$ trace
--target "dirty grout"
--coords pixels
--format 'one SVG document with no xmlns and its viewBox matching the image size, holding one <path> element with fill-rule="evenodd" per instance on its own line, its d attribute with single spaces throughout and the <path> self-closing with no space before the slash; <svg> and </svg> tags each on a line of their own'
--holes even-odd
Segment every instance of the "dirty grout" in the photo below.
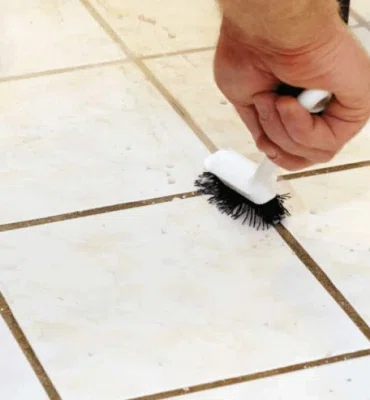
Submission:
<svg viewBox="0 0 370 400">
<path fill-rule="evenodd" d="M 44 389 L 49 397 L 50 400 L 61 400 L 61 398 L 45 370 L 34 351 L 25 335 L 19 325 L 2 293 L 0 291 L 0 313 L 11 332 L 13 336 L 17 342 L 32 368 Z"/>
</svg>

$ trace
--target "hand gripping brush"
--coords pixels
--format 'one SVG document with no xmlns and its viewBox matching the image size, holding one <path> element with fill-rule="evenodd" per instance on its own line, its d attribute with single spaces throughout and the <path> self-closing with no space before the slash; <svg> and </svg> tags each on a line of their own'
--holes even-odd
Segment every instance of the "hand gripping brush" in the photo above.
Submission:
<svg viewBox="0 0 370 400">
<path fill-rule="evenodd" d="M 265 228 L 278 223 L 285 217 L 290 215 L 288 210 L 284 206 L 284 201 L 289 198 L 289 194 L 277 195 L 277 176 L 278 168 L 269 158 L 265 157 L 264 161 L 259 165 L 232 150 L 220 150 L 206 157 L 204 162 L 205 172 L 196 180 L 195 185 L 199 190 L 201 194 L 210 195 L 209 203 L 216 205 L 220 211 L 236 219 L 244 217 L 243 224 L 248 220 L 250 225 L 257 228 Z M 331 100 L 331 94 L 326 91 L 313 89 L 301 92 L 297 98 L 300 104 L 312 113 L 320 113 Z"/>
</svg>

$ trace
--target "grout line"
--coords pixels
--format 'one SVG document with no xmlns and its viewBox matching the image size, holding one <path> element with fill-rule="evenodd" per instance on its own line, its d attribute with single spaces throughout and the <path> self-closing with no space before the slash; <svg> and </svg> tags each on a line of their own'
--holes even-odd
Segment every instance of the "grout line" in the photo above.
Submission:
<svg viewBox="0 0 370 400">
<path fill-rule="evenodd" d="M 175 51 L 156 54 L 149 55 L 145 55 L 138 57 L 139 59 L 144 60 L 148 60 L 160 58 L 164 57 L 168 57 L 184 55 L 189 54 L 204 52 L 205 52 L 217 49 L 216 48 L 215 46 L 204 46 L 206 47 L 202 47 L 189 49 Z"/>
<path fill-rule="evenodd" d="M 179 193 L 161 197 L 129 202 L 120 203 L 107 206 L 103 206 L 94 208 L 60 214 L 44 217 L 28 220 L 0 224 L 0 233 L 3 232 L 28 228 L 36 226 L 43 225 L 86 217 L 114 212 L 158 204 L 166 203 L 176 199 L 186 199 L 201 196 L 200 191 L 193 191 L 191 192 Z M 302 172 L 283 175 L 279 176 L 279 181 L 284 180 L 291 180 L 337 172 L 366 167 L 370 167 L 370 161 L 362 162 L 337 166 Z"/>
<path fill-rule="evenodd" d="M 36 226 L 49 224 L 64 221 L 87 217 L 97 215 L 110 213 L 134 208 L 138 208 L 156 204 L 160 204 L 170 202 L 176 199 L 186 199 L 200 196 L 200 192 L 194 191 L 196 192 L 190 192 L 166 196 L 162 197 L 130 202 L 122 203 L 79 211 L 61 214 L 29 220 L 9 223 L 0 225 L 0 232 L 4 232 L 9 231 L 28 228 Z"/>
<path fill-rule="evenodd" d="M 231 386 L 248 382 L 286 374 L 303 370 L 310 368 L 320 367 L 358 358 L 370 356 L 370 349 L 353 352 L 339 355 L 307 362 L 292 365 L 250 374 L 212 382 L 198 385 L 186 388 L 178 389 L 160 393 L 133 398 L 128 400 L 160 400 L 187 395 L 192 393 L 201 392 L 224 387 Z"/>
<path fill-rule="evenodd" d="M 351 8 L 351 10 L 350 14 L 358 23 L 359 24 L 354 27 L 365 27 L 369 28 L 370 26 L 370 21 L 368 21 L 360 14 L 356 11 Z"/>
<path fill-rule="evenodd" d="M 38 72 L 34 72 L 26 74 L 9 76 L 0 78 L 0 83 L 10 82 L 35 78 L 60 74 L 84 70 L 97 68 L 102 67 L 119 65 L 123 63 L 129 62 L 132 60 L 128 59 L 121 59 L 103 62 L 82 65 L 48 70 Z"/>
<path fill-rule="evenodd" d="M 322 168 L 299 172 L 293 173 L 284 174 L 279 176 L 279 180 L 291 180 L 319 175 L 332 173 L 339 172 L 366 167 L 370 167 L 370 161 L 362 161 L 358 162 L 340 165 L 335 166 L 331 166 Z"/>
<path fill-rule="evenodd" d="M 136 60 L 137 65 L 156 89 L 165 97 L 168 102 L 177 113 L 187 124 L 192 130 L 198 138 L 205 146 L 210 152 L 215 152 L 217 149 L 216 145 L 215 145 L 204 131 L 200 127 L 191 116 L 189 112 L 185 108 L 165 87 L 156 77 L 154 74 L 144 62 L 140 60 Z"/>
<path fill-rule="evenodd" d="M 0 313 L 4 320 L 24 354 L 44 389 L 51 400 L 61 400 L 61 398 L 34 351 L 27 339 L 25 335 L 20 327 L 9 306 L 1 292 L 0 293 Z"/>
<path fill-rule="evenodd" d="M 324 288 L 342 309 L 368 340 L 370 340 L 370 327 L 330 279 L 328 276 L 314 260 L 288 229 L 281 224 L 274 227 L 281 237 L 301 261 Z"/>
<path fill-rule="evenodd" d="M 141 71 L 151 83 L 162 95 L 168 102 L 179 116 L 184 120 L 193 131 L 200 141 L 205 145 L 208 150 L 212 152 L 218 149 L 198 125 L 186 110 L 180 103 L 165 87 L 156 77 L 143 61 L 135 56 L 134 54 L 110 25 L 94 7 L 88 0 L 80 0 L 90 14 L 100 25 L 116 44 L 117 43 L 120 47 L 132 61 Z"/>
</svg>

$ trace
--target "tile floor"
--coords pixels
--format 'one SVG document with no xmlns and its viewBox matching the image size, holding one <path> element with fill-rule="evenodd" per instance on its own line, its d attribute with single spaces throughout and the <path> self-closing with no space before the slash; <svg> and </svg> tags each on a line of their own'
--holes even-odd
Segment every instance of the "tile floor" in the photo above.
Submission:
<svg viewBox="0 0 370 400">
<path fill-rule="evenodd" d="M 193 181 L 202 169 L 203 158 L 217 147 L 233 147 L 256 160 L 261 159 L 247 132 L 216 88 L 212 76 L 211 65 L 220 17 L 213 1 L 175 1 L 67 0 L 51 2 L 28 0 L 4 3 L 1 18 L 2 33 L 0 70 L 1 120 L 3 155 L 0 161 L 2 195 L 0 202 L 0 400 L 159 400 L 181 396 L 186 400 L 303 399 L 370 400 L 368 373 L 370 366 L 370 190 L 368 184 L 370 169 L 370 124 L 324 169 L 286 176 L 280 183 L 282 191 L 289 190 L 294 196 L 289 203 L 293 216 L 275 230 L 255 231 L 223 216 L 194 192 Z M 353 0 L 352 27 L 362 42 L 370 49 L 370 9 L 367 0 Z"/>
</svg>

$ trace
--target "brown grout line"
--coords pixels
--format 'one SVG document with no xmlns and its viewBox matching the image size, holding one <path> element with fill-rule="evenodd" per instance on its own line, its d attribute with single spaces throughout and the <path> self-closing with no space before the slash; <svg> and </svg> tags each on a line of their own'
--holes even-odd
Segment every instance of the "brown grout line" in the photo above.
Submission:
<svg viewBox="0 0 370 400">
<path fill-rule="evenodd" d="M 351 8 L 350 14 L 358 23 L 359 24 L 353 27 L 365 27 L 369 28 L 370 26 L 370 21 L 366 21 L 366 20 L 363 16 L 353 9 Z"/>
<path fill-rule="evenodd" d="M 16 75 L 5 77 L 0 78 L 0 83 L 16 81 L 29 79 L 60 74 L 96 68 L 108 66 L 112 66 L 119 65 L 130 61 L 132 60 L 128 59 L 121 59 L 103 62 L 97 63 L 88 64 L 63 68 L 48 70 L 19 75 Z"/>
<path fill-rule="evenodd" d="M 156 77 L 146 64 L 140 60 L 136 60 L 136 63 L 141 70 L 152 84 L 166 99 L 172 107 L 177 113 L 187 124 L 192 130 L 198 138 L 205 146 L 210 152 L 215 152 L 217 149 L 216 145 L 215 145 L 195 121 L 187 110 L 181 104 L 165 87 Z"/>
<path fill-rule="evenodd" d="M 324 288 L 332 297 L 368 340 L 370 340 L 370 327 L 330 279 L 326 273 L 321 268 L 308 253 L 304 248 L 287 228 L 280 224 L 274 227 L 281 237 L 301 261 Z"/>
<path fill-rule="evenodd" d="M 339 355 L 307 362 L 292 365 L 241 376 L 198 385 L 186 388 L 178 389 L 160 393 L 128 399 L 129 400 L 160 400 L 211 390 L 244 383 L 290 373 L 308 369 L 337 363 L 363 357 L 370 356 L 370 349 L 353 352 Z"/>
<path fill-rule="evenodd" d="M 0 313 L 4 320 L 24 354 L 27 359 L 40 382 L 51 400 L 61 400 L 61 398 L 34 351 L 31 346 L 19 325 L 10 308 L 4 297 L 0 291 Z"/>
<path fill-rule="evenodd" d="M 128 47 L 124 44 L 120 37 L 110 25 L 96 9 L 90 2 L 89 0 L 80 0 L 81 3 L 90 14 L 102 28 L 108 35 L 126 54 L 129 58 L 134 59 L 135 57 Z"/>
<path fill-rule="evenodd" d="M 197 124 L 186 110 L 155 76 L 142 59 L 136 57 L 135 55 L 128 47 L 116 32 L 94 7 L 88 0 L 80 0 L 90 14 L 100 25 L 116 44 L 117 43 L 120 47 L 132 61 L 142 72 L 151 83 L 162 95 L 169 103 L 175 111 L 188 125 L 193 131 L 198 138 L 206 147 L 210 152 L 214 152 L 217 148 L 213 143 Z"/>
<path fill-rule="evenodd" d="M 199 192 L 195 191 L 193 192 L 189 192 L 144 200 L 122 203 L 106 206 L 67 213 L 35 219 L 4 224 L 0 224 L 0 232 L 4 232 L 9 231 L 28 228 L 36 226 L 43 225 L 86 217 L 120 211 L 148 206 L 150 205 L 166 203 L 178 199 L 187 199 L 200 196 Z"/>
<path fill-rule="evenodd" d="M 324 174 L 339 172 L 366 167 L 370 167 L 370 161 L 362 161 L 360 162 L 352 163 L 335 166 L 328 167 L 299 172 L 295 173 L 290 173 L 279 176 L 279 180 L 291 180 L 295 179 L 309 177 Z"/>
<path fill-rule="evenodd" d="M 169 57 L 182 55 L 198 53 L 214 50 L 217 48 L 214 46 L 204 46 L 206 47 L 202 47 L 189 49 L 175 51 L 156 54 L 150 55 L 145 55 L 138 57 L 139 59 L 144 60 L 148 60 L 160 58 L 165 57 Z"/>
<path fill-rule="evenodd" d="M 129 202 L 121 203 L 89 209 L 50 216 L 34 219 L 3 224 L 0 224 L 0 232 L 4 232 L 32 227 L 42 225 L 70 220 L 114 212 L 169 202 L 175 199 L 186 199 L 200 196 L 201 194 L 197 191 L 191 191 L 193 192 L 179 193 L 161 197 Z M 290 180 L 307 177 L 359 168 L 370 166 L 370 161 L 364 162 L 343 165 L 308 171 L 279 176 L 279 180 Z"/>
</svg>

